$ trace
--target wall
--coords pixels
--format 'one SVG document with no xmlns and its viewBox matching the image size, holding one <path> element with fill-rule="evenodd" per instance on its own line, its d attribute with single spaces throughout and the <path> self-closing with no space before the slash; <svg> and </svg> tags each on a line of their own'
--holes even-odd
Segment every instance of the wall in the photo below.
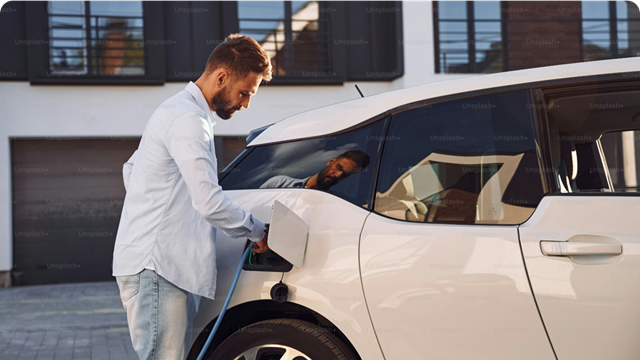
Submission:
<svg viewBox="0 0 640 360">
<path fill-rule="evenodd" d="M 504 5 L 506 9 L 504 16 L 508 21 L 508 59 L 509 69 L 513 70 L 552 65 L 578 62 L 582 61 L 580 36 L 582 23 L 581 3 L 576 1 L 547 1 L 535 2 L 507 1 Z M 541 18 L 555 21 L 540 22 Z"/>
</svg>

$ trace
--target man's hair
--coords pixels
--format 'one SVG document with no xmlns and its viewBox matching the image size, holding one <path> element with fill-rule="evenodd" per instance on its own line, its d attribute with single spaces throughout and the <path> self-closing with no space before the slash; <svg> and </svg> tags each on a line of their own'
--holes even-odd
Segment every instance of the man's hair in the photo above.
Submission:
<svg viewBox="0 0 640 360">
<path fill-rule="evenodd" d="M 348 151 L 340 155 L 338 158 L 346 158 L 351 160 L 355 162 L 357 167 L 361 169 L 363 169 L 367 167 L 370 162 L 370 158 L 367 154 L 362 151 L 358 150 L 351 150 L 353 151 Z"/>
<path fill-rule="evenodd" d="M 256 40 L 249 37 L 238 34 L 231 34 L 213 50 L 208 59 L 205 70 L 206 75 L 220 68 L 224 68 L 230 72 L 231 77 L 237 77 L 244 78 L 252 72 L 261 75 L 263 80 L 269 82 L 271 79 L 272 66 L 268 55 Z"/>
</svg>

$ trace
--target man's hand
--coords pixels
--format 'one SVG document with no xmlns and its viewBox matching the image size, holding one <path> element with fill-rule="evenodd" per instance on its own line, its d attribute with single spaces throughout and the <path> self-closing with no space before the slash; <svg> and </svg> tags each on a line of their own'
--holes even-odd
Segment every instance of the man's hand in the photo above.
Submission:
<svg viewBox="0 0 640 360">
<path fill-rule="evenodd" d="M 253 248 L 253 251 L 258 254 L 264 253 L 265 252 L 269 250 L 269 249 L 267 242 L 268 236 L 268 232 L 269 231 L 265 232 L 264 238 L 260 241 L 259 242 L 255 242 L 256 248 Z"/>
</svg>

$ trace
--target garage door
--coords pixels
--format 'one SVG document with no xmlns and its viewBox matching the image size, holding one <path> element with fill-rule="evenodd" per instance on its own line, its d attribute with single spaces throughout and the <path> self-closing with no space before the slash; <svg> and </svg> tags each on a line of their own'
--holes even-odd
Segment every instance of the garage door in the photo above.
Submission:
<svg viewBox="0 0 640 360">
<path fill-rule="evenodd" d="M 138 147 L 139 137 L 101 139 L 71 138 L 17 139 L 11 140 L 13 220 L 13 258 L 12 285 L 27 285 L 112 280 L 111 269 L 113 248 L 125 192 L 122 180 L 122 165 Z"/>
</svg>

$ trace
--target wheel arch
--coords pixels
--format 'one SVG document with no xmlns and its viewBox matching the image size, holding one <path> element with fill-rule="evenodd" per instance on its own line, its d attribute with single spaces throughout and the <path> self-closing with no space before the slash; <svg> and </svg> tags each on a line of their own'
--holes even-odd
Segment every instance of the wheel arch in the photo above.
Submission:
<svg viewBox="0 0 640 360">
<path fill-rule="evenodd" d="M 342 341 L 361 360 L 356 350 L 351 342 L 343 332 L 329 320 L 320 314 L 302 305 L 289 302 L 279 304 L 271 300 L 256 300 L 237 305 L 232 308 L 227 309 L 224 318 L 205 355 L 205 359 L 212 354 L 215 349 L 227 338 L 242 327 L 261 321 L 283 318 L 288 319 L 296 319 L 310 322 L 328 330 Z M 198 335 L 191 346 L 187 360 L 196 360 L 200 350 L 206 341 L 209 334 L 217 320 L 216 315 Z"/>
</svg>

